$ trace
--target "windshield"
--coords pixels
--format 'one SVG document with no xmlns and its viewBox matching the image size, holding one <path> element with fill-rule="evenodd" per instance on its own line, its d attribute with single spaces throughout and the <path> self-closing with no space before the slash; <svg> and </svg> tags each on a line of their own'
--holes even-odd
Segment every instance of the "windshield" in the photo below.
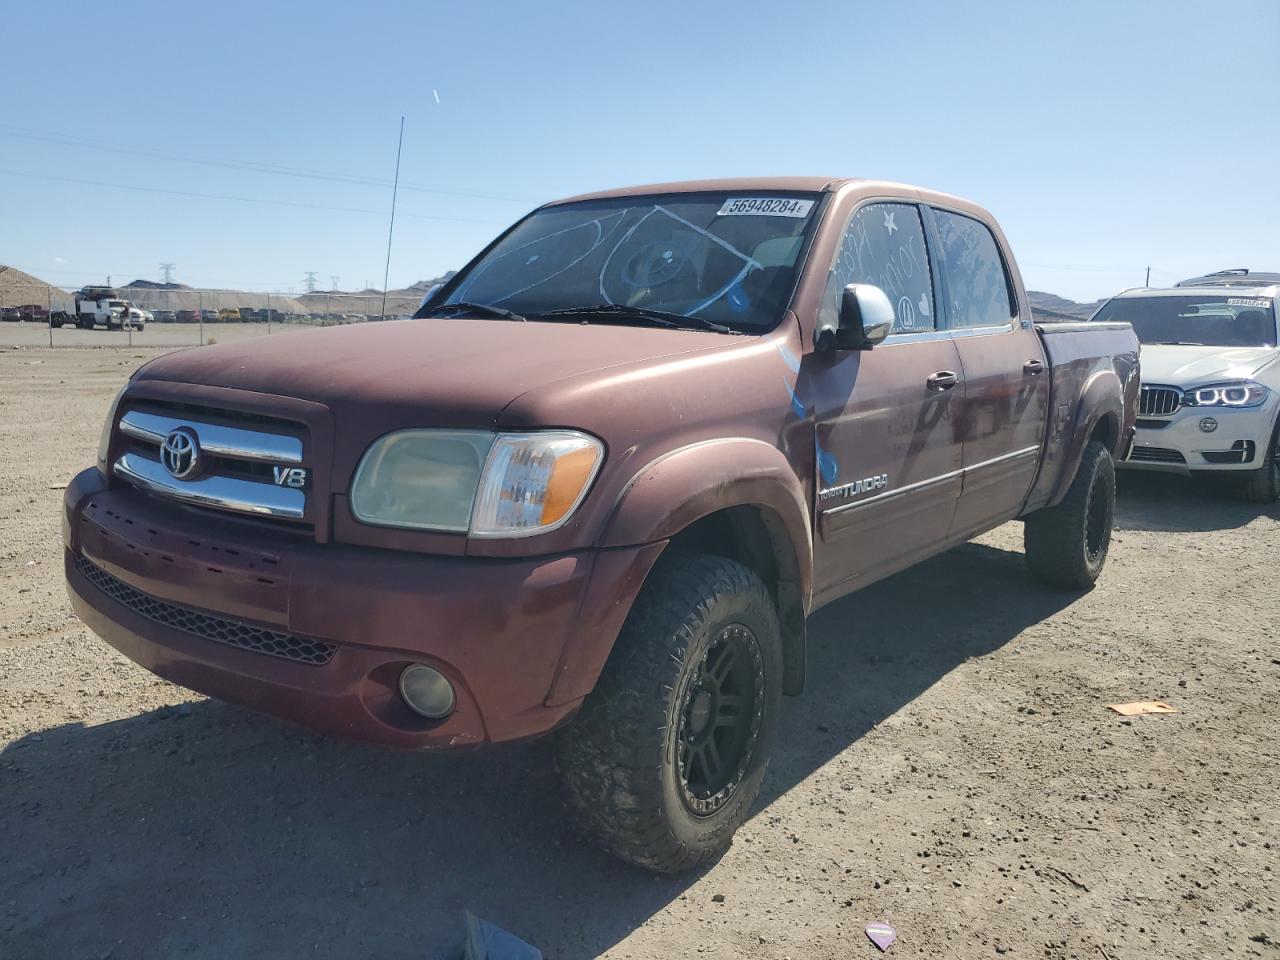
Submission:
<svg viewBox="0 0 1280 960">
<path fill-rule="evenodd" d="M 548 207 L 532 214 L 468 270 L 437 309 L 454 302 L 497 306 L 531 319 L 558 310 L 602 306 L 616 307 L 614 314 L 599 316 L 600 323 L 618 321 L 617 307 L 656 311 L 716 323 L 741 331 L 763 332 L 776 324 L 794 285 L 796 268 L 817 207 L 817 194 L 757 195 L 711 193 L 640 197 L 634 196 Z"/>
<path fill-rule="evenodd" d="M 1174 296 L 1164 295 L 1145 297 L 1116 297 L 1105 304 L 1092 319 L 1096 321 L 1125 321 L 1130 323 L 1142 344 L 1185 344 L 1233 347 L 1274 346 L 1278 343 L 1273 299 L 1266 298 L 1220 295 L 1200 295 Z"/>
</svg>

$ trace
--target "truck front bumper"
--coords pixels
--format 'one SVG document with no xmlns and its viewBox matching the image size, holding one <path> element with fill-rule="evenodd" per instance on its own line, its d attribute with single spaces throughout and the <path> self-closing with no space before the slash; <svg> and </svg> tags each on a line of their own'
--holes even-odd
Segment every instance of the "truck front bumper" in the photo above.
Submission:
<svg viewBox="0 0 1280 960">
<path fill-rule="evenodd" d="M 549 731 L 570 717 L 593 685 L 642 581 L 664 544 L 512 560 L 448 557 L 329 544 L 161 501 L 128 487 L 107 486 L 96 469 L 79 474 L 66 491 L 64 515 L 65 568 L 71 603 L 82 620 L 109 644 L 148 670 L 184 687 L 334 734 L 415 749 L 458 747 L 530 737 Z M 411 711 L 399 695 L 399 674 L 410 663 L 423 663 L 443 673 L 455 689 L 456 707 L 448 717 L 433 722 Z"/>
<path fill-rule="evenodd" d="M 1271 447 L 1280 399 L 1273 395 L 1259 407 L 1240 409 L 1216 407 L 1183 407 L 1168 418 L 1143 418 L 1139 419 L 1133 451 L 1120 466 L 1125 468 L 1179 473 L 1185 475 L 1205 473 L 1243 473 L 1259 469 L 1273 453 Z"/>
</svg>

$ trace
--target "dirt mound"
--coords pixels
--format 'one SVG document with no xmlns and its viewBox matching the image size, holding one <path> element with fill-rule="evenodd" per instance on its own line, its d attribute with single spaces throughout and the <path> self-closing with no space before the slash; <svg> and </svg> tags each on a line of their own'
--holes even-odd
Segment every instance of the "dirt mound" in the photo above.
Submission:
<svg viewBox="0 0 1280 960">
<path fill-rule="evenodd" d="M 30 304 L 45 306 L 52 300 L 56 310 L 59 301 L 65 299 L 69 296 L 66 290 L 61 289 L 13 267 L 0 265 L 0 306 L 20 306 Z"/>
</svg>

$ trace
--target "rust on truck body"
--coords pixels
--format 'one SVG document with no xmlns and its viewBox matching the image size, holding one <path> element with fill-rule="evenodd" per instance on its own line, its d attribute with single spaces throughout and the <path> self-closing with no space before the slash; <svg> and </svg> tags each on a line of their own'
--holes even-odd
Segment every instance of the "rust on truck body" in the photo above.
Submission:
<svg viewBox="0 0 1280 960">
<path fill-rule="evenodd" d="M 804 617 L 818 607 L 1008 520 L 1062 500 L 1089 438 L 1100 438 L 1120 457 L 1132 437 L 1137 395 L 1137 344 L 1126 324 L 1036 329 L 1018 270 L 1000 227 L 984 209 L 958 198 L 890 182 L 821 178 L 760 178 L 669 184 L 590 194 L 546 205 L 534 214 L 652 197 L 655 209 L 690 197 L 791 199 L 811 218 L 789 239 L 792 273 L 772 324 L 749 330 L 639 328 L 598 317 L 588 323 L 439 316 L 511 232 L 499 237 L 430 299 L 414 320 L 320 330 L 170 354 L 141 368 L 119 401 L 117 420 L 132 411 L 299 439 L 308 483 L 301 516 L 268 519 L 239 515 L 139 488 L 111 467 L 126 455 L 142 456 L 133 437 L 111 423 L 105 463 L 78 476 L 65 492 L 67 581 L 77 613 L 108 642 L 159 675 L 191 688 L 347 736 L 428 750 L 537 736 L 567 722 L 593 688 L 646 576 L 673 540 L 722 535 L 767 578 L 787 632 L 787 691 L 797 692 L 803 680 Z M 563 427 L 599 439 L 605 459 L 585 497 L 562 526 L 528 537 L 485 537 L 363 523 L 352 506 L 353 478 L 371 443 L 412 427 L 516 433 Z M 832 279 L 860 212 L 871 209 L 892 240 L 918 220 L 924 257 L 907 255 L 899 269 L 926 269 L 914 315 L 933 324 L 896 330 L 871 350 L 829 349 L 821 341 Z M 979 223 L 993 239 L 1010 297 L 1008 322 L 969 328 L 945 325 L 961 313 L 963 295 L 945 279 L 944 216 Z M 442 721 L 415 715 L 400 701 L 396 676 L 414 661 L 437 668 L 456 687 L 458 706 Z M 318 666 L 229 644 L 214 635 L 241 624 L 330 655 Z"/>
</svg>

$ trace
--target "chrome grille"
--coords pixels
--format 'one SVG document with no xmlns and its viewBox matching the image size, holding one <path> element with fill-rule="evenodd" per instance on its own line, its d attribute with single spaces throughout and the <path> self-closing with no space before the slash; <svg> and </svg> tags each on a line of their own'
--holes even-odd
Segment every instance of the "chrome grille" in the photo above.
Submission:
<svg viewBox="0 0 1280 960">
<path fill-rule="evenodd" d="M 1150 385 L 1145 384 L 1141 386 L 1139 411 L 1142 416 L 1169 416 L 1176 412 L 1182 405 L 1182 391 L 1174 387 Z"/>
<path fill-rule="evenodd" d="M 333 645 L 198 611 L 156 598 L 137 589 L 110 574 L 80 554 L 74 560 L 77 571 L 106 596 L 152 621 L 195 636 L 250 651 L 312 665 L 322 665 L 329 662 L 337 648 Z"/>
<path fill-rule="evenodd" d="M 305 486 L 297 487 L 274 481 L 277 474 L 303 464 L 304 442 L 299 436 L 242 427 L 219 422 L 219 411 L 205 411 L 209 419 L 176 414 L 162 408 L 163 413 L 131 408 L 119 420 L 118 429 L 123 443 L 112 470 L 117 477 L 154 494 L 186 503 L 240 513 L 287 520 L 301 520 L 305 517 L 307 498 Z M 166 440 L 177 432 L 193 439 L 201 465 L 187 476 L 165 461 Z"/>
</svg>

